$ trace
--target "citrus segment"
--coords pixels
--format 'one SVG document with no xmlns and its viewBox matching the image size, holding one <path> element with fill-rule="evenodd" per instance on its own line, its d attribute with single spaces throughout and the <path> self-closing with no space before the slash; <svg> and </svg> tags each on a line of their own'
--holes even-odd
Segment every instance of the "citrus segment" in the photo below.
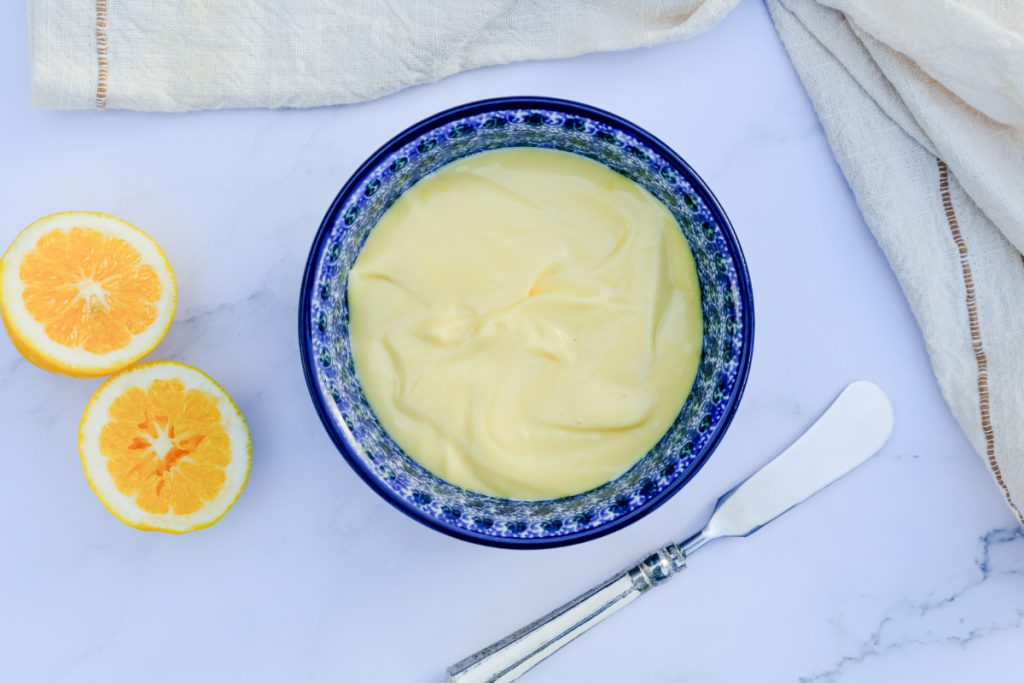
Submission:
<svg viewBox="0 0 1024 683">
<path fill-rule="evenodd" d="M 88 481 L 105 506 L 122 521 L 137 528 L 181 533 L 208 526 L 217 521 L 236 500 L 246 482 L 250 460 L 250 438 L 244 419 L 229 395 L 207 375 L 188 365 L 167 361 L 157 361 L 132 367 L 112 377 L 97 390 L 86 409 L 80 426 L 79 449 Z"/>
<path fill-rule="evenodd" d="M 119 370 L 150 352 L 166 334 L 176 306 L 176 286 L 171 268 L 159 246 L 145 232 L 111 215 L 83 212 L 65 212 L 44 217 L 23 230 L 16 238 L 0 263 L 0 300 L 4 322 L 16 347 L 31 361 L 48 370 L 78 376 L 98 376 Z"/>
</svg>

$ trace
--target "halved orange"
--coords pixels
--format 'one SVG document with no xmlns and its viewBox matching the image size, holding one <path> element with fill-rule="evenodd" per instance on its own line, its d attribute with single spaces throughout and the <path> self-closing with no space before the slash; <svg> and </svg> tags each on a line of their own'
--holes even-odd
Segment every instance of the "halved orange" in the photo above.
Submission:
<svg viewBox="0 0 1024 683">
<path fill-rule="evenodd" d="M 87 212 L 62 212 L 40 218 L 18 234 L 0 262 L 0 315 L 16 348 L 30 361 L 46 370 L 81 377 L 102 376 L 116 371 L 144 357 L 163 339 L 173 319 L 177 300 L 176 284 L 169 262 L 158 244 L 142 230 L 112 215 Z"/>
<path fill-rule="evenodd" d="M 227 392 L 209 376 L 190 365 L 169 361 L 156 361 L 136 365 L 115 375 L 99 387 L 86 407 L 79 429 L 79 451 L 88 482 L 105 507 L 125 524 L 142 530 L 181 533 L 208 527 L 218 521 L 237 500 L 247 481 L 251 458 L 251 441 L 245 419 Z"/>
</svg>

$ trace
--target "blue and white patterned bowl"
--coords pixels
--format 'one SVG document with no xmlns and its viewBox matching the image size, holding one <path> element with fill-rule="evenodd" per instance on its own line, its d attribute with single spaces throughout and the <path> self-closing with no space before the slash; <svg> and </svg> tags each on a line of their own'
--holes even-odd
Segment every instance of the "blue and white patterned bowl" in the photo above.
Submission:
<svg viewBox="0 0 1024 683">
<path fill-rule="evenodd" d="M 326 430 L 355 471 L 386 500 L 415 519 L 449 535 L 489 545 L 520 548 L 552 547 L 595 538 L 630 524 L 662 504 L 693 476 L 714 450 L 730 422 L 743 392 L 751 356 L 754 324 L 749 277 L 739 245 L 722 208 L 697 174 L 675 153 L 651 134 L 612 114 L 580 103 L 547 98 L 517 97 L 476 102 L 441 112 L 405 130 L 372 155 L 343 187 L 324 218 L 311 249 L 302 286 L 299 315 L 301 355 L 309 391 Z M 362 393 L 353 363 L 348 332 L 347 275 L 369 232 L 392 203 L 415 182 L 456 159 L 479 152 L 513 146 L 533 146 L 564 150 L 594 159 L 638 182 L 671 209 L 696 258 L 705 326 L 701 364 L 689 398 L 671 428 L 650 452 L 621 477 L 596 489 L 572 497 L 539 501 L 519 501 L 488 496 L 462 489 L 429 473 L 404 453 L 382 428 Z"/>
</svg>

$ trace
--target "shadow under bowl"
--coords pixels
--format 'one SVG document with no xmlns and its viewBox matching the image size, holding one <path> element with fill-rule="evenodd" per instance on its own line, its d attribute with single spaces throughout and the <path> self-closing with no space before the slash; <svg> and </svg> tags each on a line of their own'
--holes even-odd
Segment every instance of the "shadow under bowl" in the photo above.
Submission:
<svg viewBox="0 0 1024 683">
<path fill-rule="evenodd" d="M 751 287 L 742 252 L 727 217 L 706 185 L 684 160 L 654 136 L 618 116 L 577 102 L 542 97 L 511 97 L 474 102 L 436 114 L 403 131 L 372 155 L 342 188 L 320 226 L 309 255 L 302 286 L 299 313 L 300 350 L 306 381 L 318 414 L 335 444 L 360 477 L 391 504 L 420 522 L 449 535 L 487 545 L 517 548 L 556 547 L 595 538 L 626 526 L 658 507 L 690 480 L 714 450 L 732 419 L 745 385 L 751 357 L 754 325 Z M 642 459 L 620 477 L 588 492 L 564 498 L 535 501 L 511 500 L 468 491 L 433 475 L 408 456 L 383 429 L 366 400 L 354 368 L 348 328 L 347 275 L 370 231 L 393 202 L 417 181 L 461 157 L 489 150 L 524 146 L 557 149 L 594 159 L 640 184 L 671 210 L 695 258 L 700 286 L 704 329 L 702 357 L 690 396 L 668 431 Z"/>
</svg>

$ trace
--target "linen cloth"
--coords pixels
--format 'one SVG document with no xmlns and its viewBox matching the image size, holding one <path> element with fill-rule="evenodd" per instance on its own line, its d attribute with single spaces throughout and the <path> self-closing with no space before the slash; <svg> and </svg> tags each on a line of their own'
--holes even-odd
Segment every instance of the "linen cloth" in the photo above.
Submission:
<svg viewBox="0 0 1024 683">
<path fill-rule="evenodd" d="M 1024 2 L 1011 0 L 766 0 L 778 31 L 813 102 L 832 147 L 870 227 L 892 265 L 920 325 L 942 392 L 970 441 L 992 471 L 1001 494 L 1024 523 L 1024 151 Z M 651 45 L 705 31 L 732 9 L 739 0 L 603 0 L 551 2 L 532 0 L 202 0 L 28 0 L 33 103 L 46 107 L 175 111 L 232 107 L 307 107 L 365 100 L 479 66 Z"/>
<path fill-rule="evenodd" d="M 941 390 L 969 440 L 991 469 L 1000 491 L 1022 523 L 1024 506 L 1024 257 L 1024 112 L 1024 3 L 958 0 L 768 0 L 769 10 L 867 222 L 893 267 L 921 328 Z"/>
<path fill-rule="evenodd" d="M 288 0 L 28 0 L 33 101 L 37 106 L 60 108 L 104 107 L 162 111 L 239 107 L 308 107 L 366 100 L 472 68 L 515 61 L 572 56 L 587 52 L 647 46 L 704 31 L 740 1 L 730 0 Z"/>
</svg>

